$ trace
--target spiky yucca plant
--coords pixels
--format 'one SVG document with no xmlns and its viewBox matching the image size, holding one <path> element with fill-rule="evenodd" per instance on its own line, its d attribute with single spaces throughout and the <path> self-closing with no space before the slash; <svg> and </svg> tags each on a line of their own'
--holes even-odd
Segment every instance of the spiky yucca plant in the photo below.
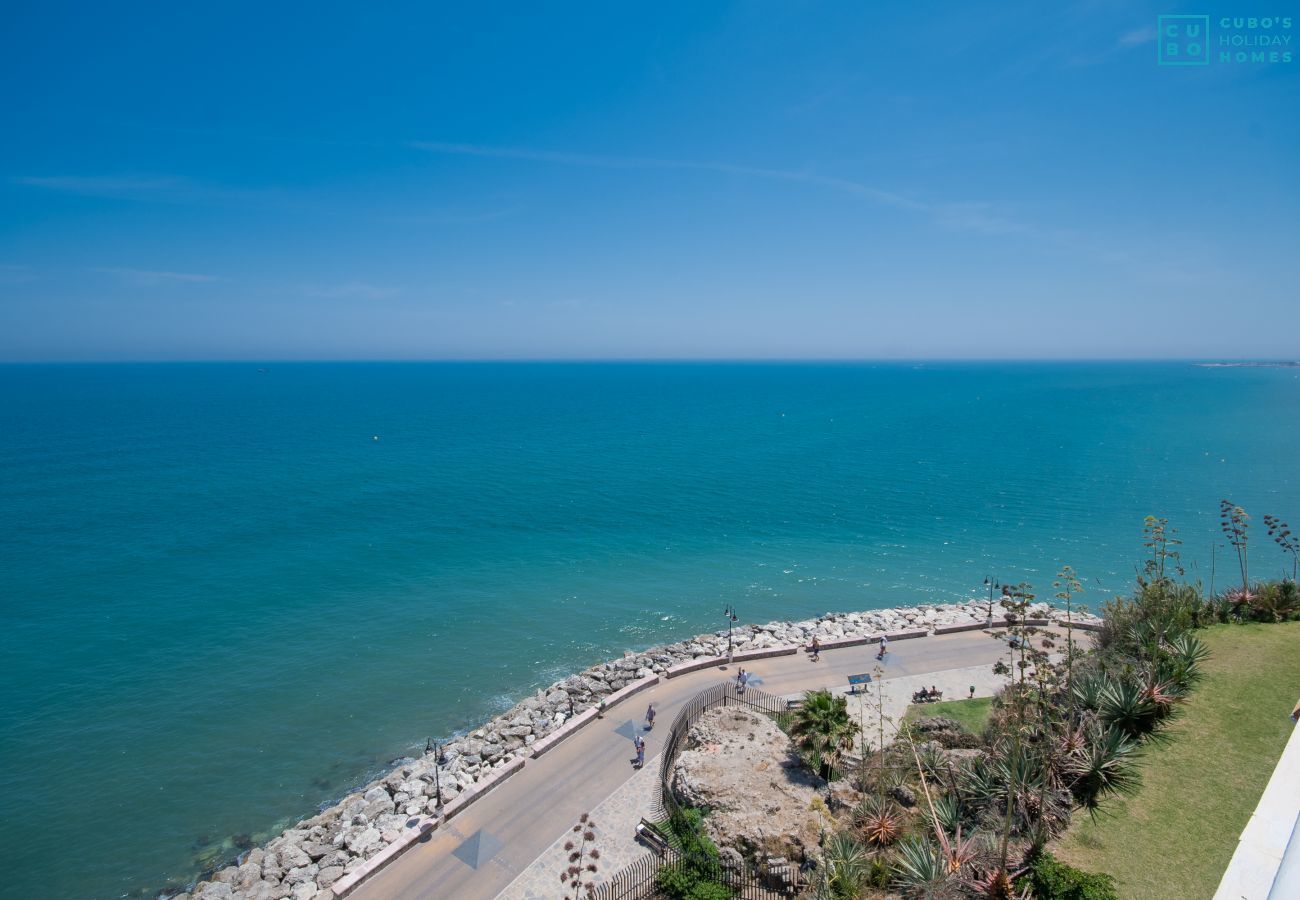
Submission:
<svg viewBox="0 0 1300 900">
<path fill-rule="evenodd" d="M 873 846 L 879 848 L 885 848 L 897 842 L 904 832 L 905 820 L 897 809 L 883 808 L 867 815 L 859 826 L 863 837 Z"/>
<path fill-rule="evenodd" d="M 1075 803 L 1094 816 L 1107 798 L 1119 795 L 1132 795 L 1140 785 L 1140 776 L 1136 763 L 1140 753 L 1138 745 L 1118 728 L 1104 728 L 1095 721 L 1088 729 L 1081 729 L 1068 739 L 1070 743 L 1062 758 L 1062 771 Z"/>
<path fill-rule="evenodd" d="M 1144 738 L 1153 734 L 1164 716 L 1162 709 L 1141 686 L 1127 679 L 1119 678 L 1107 678 L 1099 693 L 1098 716 L 1105 725 L 1114 727 L 1133 738 Z"/>
<path fill-rule="evenodd" d="M 856 898 L 869 881 L 872 871 L 872 856 L 866 848 L 849 834 L 839 831 L 829 838 L 824 849 L 821 875 L 818 881 L 819 888 L 827 892 L 823 896 Z"/>
<path fill-rule="evenodd" d="M 892 884 L 904 897 L 920 900 L 950 900 L 961 896 L 961 880 L 956 873 L 950 871 L 949 861 L 934 843 L 922 837 L 912 836 L 900 843 L 896 851 Z"/>
<path fill-rule="evenodd" d="M 964 824 L 968 823 L 968 816 L 967 811 L 959 796 L 954 793 L 944 793 L 933 798 L 933 814 L 937 825 L 945 833 L 951 835 L 957 834 Z"/>
</svg>

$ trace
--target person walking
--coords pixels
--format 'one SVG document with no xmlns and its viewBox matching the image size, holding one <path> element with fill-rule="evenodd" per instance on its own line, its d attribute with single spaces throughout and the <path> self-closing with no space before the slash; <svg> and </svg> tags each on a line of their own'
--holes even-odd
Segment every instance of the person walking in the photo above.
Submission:
<svg viewBox="0 0 1300 900">
<path fill-rule="evenodd" d="M 656 712 L 654 704 L 652 702 L 648 707 L 646 714 L 646 730 L 648 731 L 653 728 Z"/>
<path fill-rule="evenodd" d="M 736 677 L 736 690 L 737 694 L 743 694 L 745 677 L 745 669 L 739 668 Z"/>
<path fill-rule="evenodd" d="M 634 738 L 636 750 L 636 755 L 634 763 L 634 767 L 638 769 L 642 768 L 644 764 L 645 746 L 644 740 L 638 736 Z"/>
<path fill-rule="evenodd" d="M 819 662 L 820 644 L 818 637 L 814 636 L 810 648 L 811 658 L 813 662 Z"/>
<path fill-rule="evenodd" d="M 887 635 L 882 634 L 880 639 L 879 650 L 877 656 L 877 660 L 883 660 L 887 651 L 888 639 Z"/>
</svg>

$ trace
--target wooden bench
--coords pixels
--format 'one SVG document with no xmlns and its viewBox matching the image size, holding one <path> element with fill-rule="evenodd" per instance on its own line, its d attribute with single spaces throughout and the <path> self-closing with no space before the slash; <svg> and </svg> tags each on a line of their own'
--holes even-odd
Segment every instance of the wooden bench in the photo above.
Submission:
<svg viewBox="0 0 1300 900">
<path fill-rule="evenodd" d="M 872 675 L 863 673 L 865 674 L 848 675 L 847 678 L 849 686 L 849 693 L 857 693 L 857 686 L 867 684 L 872 681 Z"/>
<path fill-rule="evenodd" d="M 636 835 L 658 855 L 663 856 L 669 847 L 669 843 L 658 829 L 656 825 L 643 817 L 636 827 Z"/>
</svg>

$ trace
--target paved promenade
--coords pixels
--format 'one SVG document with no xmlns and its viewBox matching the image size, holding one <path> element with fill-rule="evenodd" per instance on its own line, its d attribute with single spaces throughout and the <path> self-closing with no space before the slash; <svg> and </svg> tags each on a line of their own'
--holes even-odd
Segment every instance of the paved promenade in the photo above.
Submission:
<svg viewBox="0 0 1300 900">
<path fill-rule="evenodd" d="M 615 707 L 540 758 L 529 760 L 523 770 L 446 824 L 439 827 L 349 895 L 366 900 L 407 900 L 445 898 L 492 900 L 508 888 L 511 900 L 558 895 L 559 866 L 551 870 L 555 888 L 546 890 L 544 861 L 555 858 L 566 834 L 582 813 L 600 811 L 610 819 L 596 818 L 604 831 L 625 831 L 638 797 L 651 795 L 662 735 L 666 732 L 683 704 L 702 690 L 735 675 L 735 666 L 711 668 L 666 680 Z M 882 677 L 899 683 L 889 694 L 901 697 L 923 681 L 919 676 L 953 670 L 954 687 L 942 684 L 946 697 L 964 697 L 967 684 L 976 683 L 978 695 L 988 696 L 995 684 L 990 666 L 1007 651 L 1005 645 L 982 630 L 890 643 Z M 770 694 L 788 695 L 819 688 L 843 689 L 848 675 L 875 671 L 875 645 L 824 651 L 816 664 L 803 654 L 746 662 L 753 686 Z M 654 701 L 658 712 L 656 729 L 647 734 L 646 766 L 639 775 L 631 766 L 633 733 L 641 732 L 645 708 Z M 612 835 L 610 867 L 601 873 L 610 876 L 636 852 L 625 834 Z"/>
</svg>

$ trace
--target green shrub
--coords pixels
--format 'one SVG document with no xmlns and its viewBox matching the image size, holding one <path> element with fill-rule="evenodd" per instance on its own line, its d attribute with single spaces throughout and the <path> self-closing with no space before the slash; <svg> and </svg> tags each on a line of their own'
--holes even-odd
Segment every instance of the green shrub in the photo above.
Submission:
<svg viewBox="0 0 1300 900">
<path fill-rule="evenodd" d="M 1056 859 L 1051 853 L 1043 852 L 1034 861 L 1031 872 L 1031 884 L 1035 900 L 1119 900 L 1114 881 L 1109 875 L 1084 872 Z"/>
<path fill-rule="evenodd" d="M 657 874 L 656 885 L 663 895 L 674 900 L 731 900 L 732 892 L 719 882 L 701 878 L 699 873 L 687 863 L 683 864 L 664 868 Z"/>
<path fill-rule="evenodd" d="M 722 876 L 719 851 L 702 829 L 703 812 L 697 809 L 687 808 L 671 814 L 667 827 L 683 857 L 680 862 L 660 870 L 656 878 L 656 883 L 660 891 L 671 900 L 729 900 L 732 892 L 719 882 Z"/>
</svg>

